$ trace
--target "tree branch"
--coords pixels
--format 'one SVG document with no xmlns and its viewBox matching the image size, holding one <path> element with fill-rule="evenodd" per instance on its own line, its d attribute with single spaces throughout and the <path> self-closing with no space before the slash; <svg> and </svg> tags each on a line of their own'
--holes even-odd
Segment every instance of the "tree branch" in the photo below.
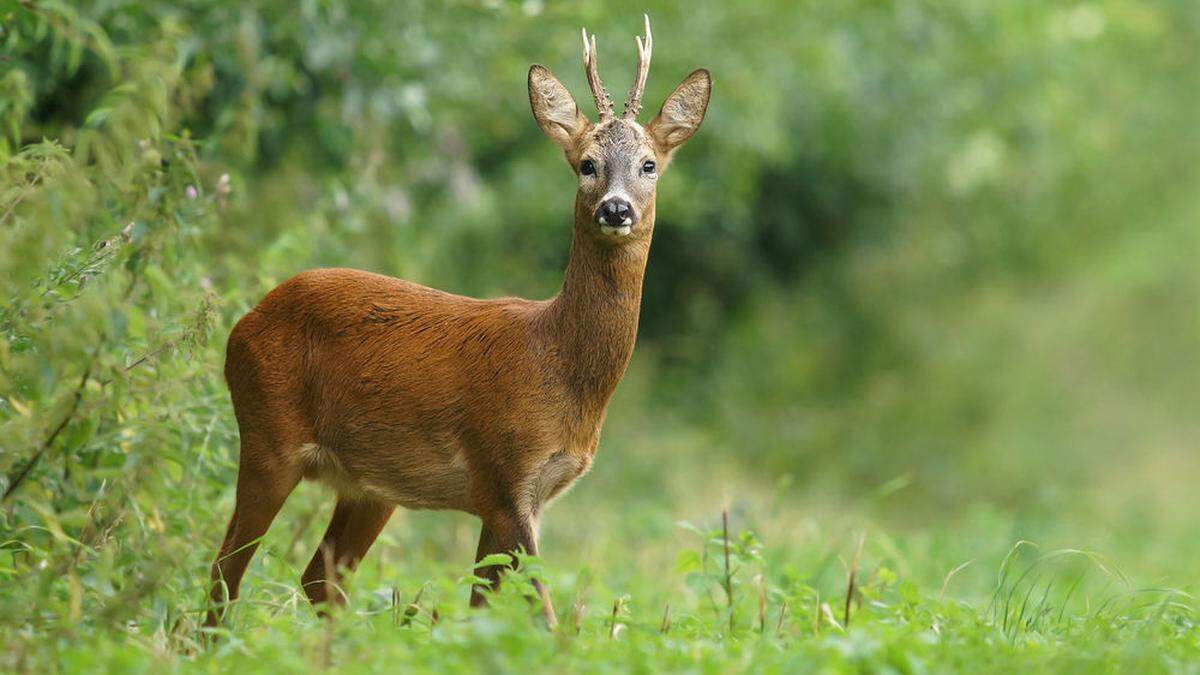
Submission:
<svg viewBox="0 0 1200 675">
<path fill-rule="evenodd" d="M 39 446 L 24 466 L 14 476 L 10 477 L 9 484 L 0 499 L 0 503 L 5 501 L 21 486 L 32 470 L 74 417 L 78 410 L 83 397 L 84 389 L 89 378 L 96 359 L 94 357 L 86 369 L 73 393 L 72 404 L 64 417 Z"/>
</svg>

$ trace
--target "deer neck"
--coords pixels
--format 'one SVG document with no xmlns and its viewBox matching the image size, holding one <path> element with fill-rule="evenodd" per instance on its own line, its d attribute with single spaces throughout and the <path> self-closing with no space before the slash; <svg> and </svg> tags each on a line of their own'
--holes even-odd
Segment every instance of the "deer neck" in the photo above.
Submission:
<svg viewBox="0 0 1200 675">
<path fill-rule="evenodd" d="M 600 415 L 624 372 L 635 344 L 644 277 L 654 220 L 652 205 L 639 224 L 641 231 L 636 240 L 616 245 L 599 240 L 592 231 L 595 227 L 590 215 L 577 206 L 570 256 L 561 290 L 547 308 L 548 328 L 560 354 L 564 378 L 577 395 L 583 407 Z"/>
</svg>

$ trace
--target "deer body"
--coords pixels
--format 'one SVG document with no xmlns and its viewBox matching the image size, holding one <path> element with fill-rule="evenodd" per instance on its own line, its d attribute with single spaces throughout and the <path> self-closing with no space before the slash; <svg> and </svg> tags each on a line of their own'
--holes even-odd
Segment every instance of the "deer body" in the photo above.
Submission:
<svg viewBox="0 0 1200 675">
<path fill-rule="evenodd" d="M 591 279 L 598 273 L 608 278 L 601 285 L 583 278 L 549 301 L 513 299 L 481 300 L 454 295 L 390 277 L 347 269 L 309 270 L 281 284 L 237 324 L 229 340 L 226 373 L 240 424 L 254 425 L 260 417 L 291 420 L 292 443 L 274 450 L 280 463 L 300 462 L 304 477 L 328 482 L 342 495 L 382 500 L 409 508 L 457 509 L 481 516 L 510 494 L 525 501 L 519 505 L 535 513 L 590 466 L 606 405 L 633 351 L 645 250 L 578 251 L 572 262 L 590 258 L 588 268 L 568 272 Z M 584 236 L 576 247 L 594 247 Z"/>
<path fill-rule="evenodd" d="M 339 494 L 332 521 L 301 581 L 311 601 L 340 600 L 340 570 L 357 565 L 396 507 L 461 510 L 481 517 L 482 529 L 477 557 L 521 549 L 537 555 L 537 523 L 544 506 L 591 467 L 608 401 L 626 368 L 634 347 L 644 274 L 655 216 L 654 183 L 676 147 L 695 131 L 703 117 L 710 87 L 707 71 L 696 71 L 679 86 L 647 128 L 634 122 L 649 61 L 649 24 L 645 44 L 638 40 L 639 74 L 623 119 L 615 118 L 595 70 L 595 44 L 585 41 L 585 63 L 602 119 L 593 125 L 578 110 L 566 89 L 544 68 L 534 65 L 529 76 L 530 101 L 538 124 L 562 148 L 579 177 L 570 257 L 561 291 L 550 300 L 476 299 L 450 294 L 391 277 L 348 269 L 309 270 L 282 283 L 236 325 L 229 338 L 225 371 L 241 435 L 237 503 L 213 571 L 212 599 L 218 606 L 236 597 L 239 583 L 257 542 L 300 479 L 323 480 Z M 536 582 L 549 626 L 556 622 L 546 589 Z M 495 586 L 502 568 L 493 565 L 480 573 Z M 219 606 L 209 614 L 208 624 L 220 622 Z M 482 604 L 485 596 L 476 588 L 471 604 Z"/>
</svg>

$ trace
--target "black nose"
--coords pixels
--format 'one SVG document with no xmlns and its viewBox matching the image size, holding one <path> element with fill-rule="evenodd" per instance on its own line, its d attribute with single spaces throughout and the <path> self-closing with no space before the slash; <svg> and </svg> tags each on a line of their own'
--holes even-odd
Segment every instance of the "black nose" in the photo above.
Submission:
<svg viewBox="0 0 1200 675">
<path fill-rule="evenodd" d="M 605 201 L 601 204 L 597 212 L 597 221 L 613 227 L 624 225 L 632 224 L 634 219 L 634 213 L 632 208 L 628 202 L 622 199 L 614 198 Z"/>
</svg>

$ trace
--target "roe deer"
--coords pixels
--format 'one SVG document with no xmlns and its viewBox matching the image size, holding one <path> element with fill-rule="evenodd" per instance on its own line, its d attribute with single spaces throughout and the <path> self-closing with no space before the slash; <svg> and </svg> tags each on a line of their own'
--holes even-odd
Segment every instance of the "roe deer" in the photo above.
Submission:
<svg viewBox="0 0 1200 675">
<path fill-rule="evenodd" d="M 320 269 L 303 272 L 276 287 L 233 328 L 228 342 L 225 372 L 240 432 L 241 451 L 234 512 L 214 564 L 208 625 L 216 625 L 238 593 L 240 582 L 257 544 L 301 478 L 324 480 L 338 495 L 332 520 L 301 580 L 311 602 L 341 602 L 340 574 L 356 567 L 398 505 L 413 509 L 457 509 L 483 520 L 476 558 L 519 550 L 538 554 L 538 519 L 543 508 L 590 468 L 610 398 L 634 348 L 644 273 L 654 224 L 656 182 L 676 149 L 700 127 L 712 89 L 708 70 L 694 70 L 666 100 L 657 116 L 644 128 L 637 121 L 653 46 L 647 17 L 644 40 L 637 38 L 637 75 L 619 119 L 598 75 L 595 37 L 584 32 L 584 65 L 599 114 L 595 125 L 582 114 L 566 88 L 542 65 L 530 67 L 527 90 L 536 124 L 563 150 L 578 179 L 570 256 L 560 293 L 545 302 L 510 298 L 483 300 L 454 295 L 386 276 L 347 269 Z M 547 589 L 536 583 L 548 627 L 556 623 Z M 499 581 L 500 565 L 479 572 L 494 587 Z M 472 607 L 486 603 L 479 587 L 470 594 Z"/>
</svg>

